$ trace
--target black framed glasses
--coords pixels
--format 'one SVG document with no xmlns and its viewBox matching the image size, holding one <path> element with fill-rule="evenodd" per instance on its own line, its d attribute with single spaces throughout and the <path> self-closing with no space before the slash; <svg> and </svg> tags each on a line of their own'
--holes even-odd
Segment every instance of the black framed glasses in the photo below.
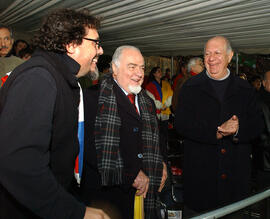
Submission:
<svg viewBox="0 0 270 219">
<path fill-rule="evenodd" d="M 97 48 L 100 49 L 101 47 L 101 41 L 98 39 L 93 39 L 84 37 L 83 39 L 90 41 L 95 42 Z"/>
</svg>

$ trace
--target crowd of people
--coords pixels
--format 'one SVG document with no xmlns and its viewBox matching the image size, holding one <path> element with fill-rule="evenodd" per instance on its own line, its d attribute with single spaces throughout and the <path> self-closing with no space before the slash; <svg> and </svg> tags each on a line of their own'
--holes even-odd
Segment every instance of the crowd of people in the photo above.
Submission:
<svg viewBox="0 0 270 219">
<path fill-rule="evenodd" d="M 265 72 L 264 78 L 253 78 L 251 82 L 231 73 L 228 66 L 233 56 L 233 50 L 228 39 L 222 36 L 211 37 L 204 45 L 204 58 L 193 57 L 181 67 L 181 73 L 172 78 L 170 68 L 163 73 L 159 65 L 152 68 L 146 82 L 144 58 L 139 48 L 128 45 L 118 46 L 112 57 L 111 65 L 105 64 L 101 70 L 102 76 L 98 77 L 97 63 L 103 52 L 98 33 L 100 21 L 86 10 L 59 9 L 52 12 L 46 17 L 33 41 L 33 46 L 21 39 L 15 41 L 10 27 L 0 25 L 0 74 L 3 85 L 0 89 L 0 218 L 49 218 L 130 219 L 134 218 L 134 200 L 137 195 L 144 200 L 144 218 L 149 219 L 156 219 L 156 207 L 157 195 L 164 187 L 168 174 L 168 128 L 171 124 L 184 139 L 183 189 L 185 208 L 194 215 L 243 199 L 250 194 L 250 180 L 254 167 L 261 189 L 270 185 L 270 70 Z"/>
</svg>

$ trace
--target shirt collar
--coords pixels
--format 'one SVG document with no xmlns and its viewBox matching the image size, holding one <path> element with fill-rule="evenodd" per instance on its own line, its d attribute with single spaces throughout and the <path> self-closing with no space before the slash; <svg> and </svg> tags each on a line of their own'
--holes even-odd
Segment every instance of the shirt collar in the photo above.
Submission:
<svg viewBox="0 0 270 219">
<path fill-rule="evenodd" d="M 210 75 L 206 69 L 206 74 L 210 79 L 218 81 L 222 81 L 226 79 L 230 76 L 230 71 L 227 67 L 227 75 L 220 79 L 215 79 L 212 77 Z"/>
</svg>

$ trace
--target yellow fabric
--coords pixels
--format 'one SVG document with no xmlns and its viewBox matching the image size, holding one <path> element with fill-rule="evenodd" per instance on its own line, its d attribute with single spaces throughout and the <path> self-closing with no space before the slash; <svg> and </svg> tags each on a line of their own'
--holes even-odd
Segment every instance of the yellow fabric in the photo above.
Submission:
<svg viewBox="0 0 270 219">
<path fill-rule="evenodd" d="M 143 196 L 141 196 L 135 195 L 134 206 L 134 219 L 144 219 L 144 201 Z"/>
<path fill-rule="evenodd" d="M 173 91 L 170 84 L 167 81 L 163 80 L 162 83 L 162 103 L 163 105 L 168 98 L 173 96 Z M 169 115 L 171 114 L 171 111 L 169 107 L 165 108 L 167 109 L 161 111 L 162 114 Z"/>
</svg>

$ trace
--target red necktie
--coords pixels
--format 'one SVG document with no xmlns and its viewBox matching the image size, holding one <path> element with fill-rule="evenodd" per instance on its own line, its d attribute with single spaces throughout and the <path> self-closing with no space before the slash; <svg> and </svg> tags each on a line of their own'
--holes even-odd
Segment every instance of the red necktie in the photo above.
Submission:
<svg viewBox="0 0 270 219">
<path fill-rule="evenodd" d="M 139 114 L 138 110 L 135 104 L 135 95 L 133 94 L 128 94 L 127 96 L 129 99 L 131 103 L 135 108 L 136 112 Z"/>
</svg>

